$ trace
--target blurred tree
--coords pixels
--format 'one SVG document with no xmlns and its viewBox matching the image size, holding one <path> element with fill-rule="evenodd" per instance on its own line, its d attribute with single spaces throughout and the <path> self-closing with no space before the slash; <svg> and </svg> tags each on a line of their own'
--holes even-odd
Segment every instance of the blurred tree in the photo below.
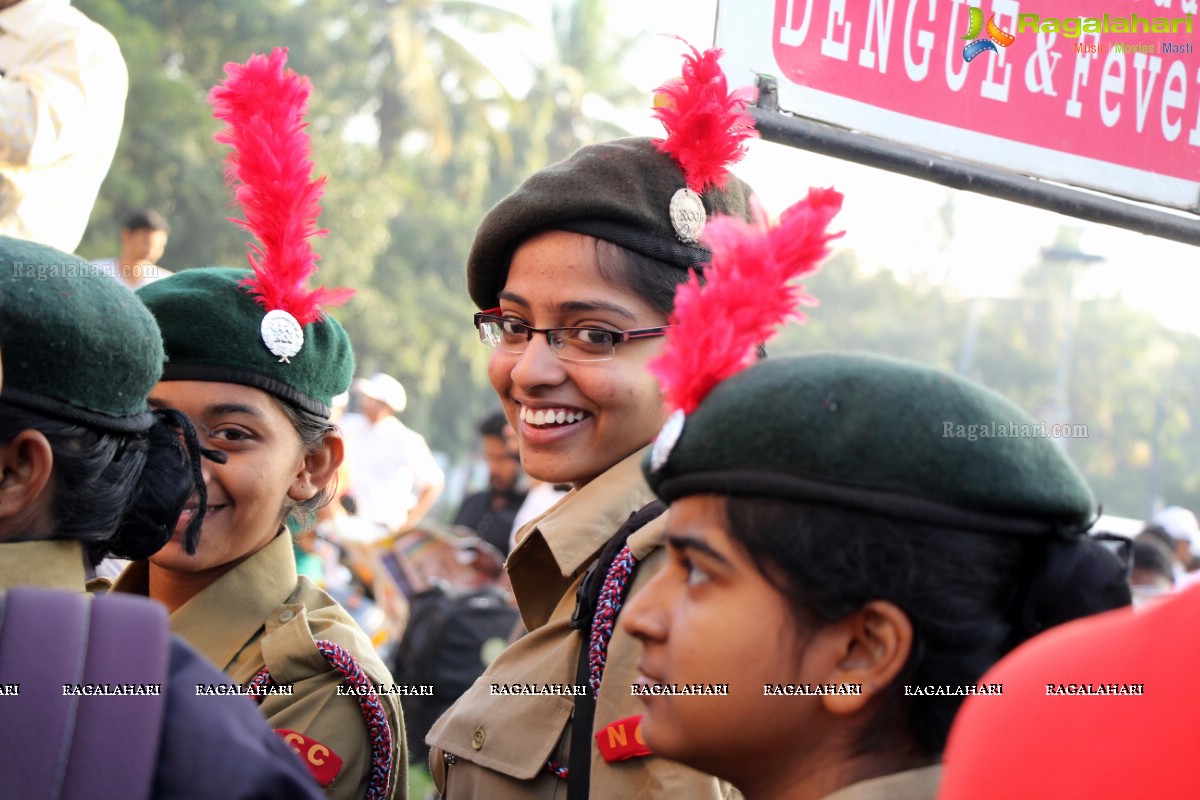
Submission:
<svg viewBox="0 0 1200 800">
<path fill-rule="evenodd" d="M 425 154 L 442 164 L 457 156 L 459 126 L 454 123 L 464 117 L 468 127 L 487 132 L 494 141 L 501 140 L 487 101 L 508 94 L 502 85 L 464 39 L 464 33 L 494 33 L 529 22 L 521 15 L 485 2 L 466 0 L 374 0 L 380 19 L 372 38 L 372 60 L 377 66 L 377 103 L 378 145 L 385 164 L 393 158 L 404 135 L 415 133 L 426 139 Z"/>
</svg>

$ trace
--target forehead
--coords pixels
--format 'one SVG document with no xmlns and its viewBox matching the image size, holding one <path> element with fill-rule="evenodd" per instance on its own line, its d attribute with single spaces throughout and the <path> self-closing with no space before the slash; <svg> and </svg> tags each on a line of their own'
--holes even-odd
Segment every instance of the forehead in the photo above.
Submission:
<svg viewBox="0 0 1200 800">
<path fill-rule="evenodd" d="M 514 254 L 505 283 L 501 291 L 501 299 L 510 302 L 526 302 L 533 307 L 553 309 L 576 303 L 602 303 L 617 306 L 638 317 L 655 314 L 654 309 L 636 293 L 609 280 L 601 270 L 596 239 L 582 234 L 562 231 L 545 231 L 532 237 L 520 245 Z M 617 269 L 616 257 L 610 255 L 606 267 Z"/>
<path fill-rule="evenodd" d="M 152 405 L 176 408 L 194 419 L 205 419 L 240 413 L 250 417 L 259 417 L 266 421 L 289 425 L 290 422 L 273 397 L 264 391 L 239 384 L 203 381 L 160 381 L 150 394 L 150 401 Z M 242 413 L 238 409 L 246 409 Z"/>
</svg>

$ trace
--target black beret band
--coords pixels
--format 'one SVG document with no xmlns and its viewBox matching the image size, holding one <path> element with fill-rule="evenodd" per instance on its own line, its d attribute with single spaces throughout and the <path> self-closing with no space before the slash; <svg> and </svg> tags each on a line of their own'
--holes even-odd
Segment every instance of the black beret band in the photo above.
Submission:
<svg viewBox="0 0 1200 800">
<path fill-rule="evenodd" d="M 705 493 L 778 498 L 876 513 L 891 518 L 907 520 L 937 527 L 1016 536 L 1051 536 L 1066 537 L 1083 534 L 1087 528 L 1067 519 L 1059 524 L 1049 520 L 1005 516 L 959 508 L 927 498 L 826 482 L 774 471 L 741 468 L 692 473 L 666 479 L 657 488 L 657 494 L 667 503 L 685 496 Z"/>
<path fill-rule="evenodd" d="M 305 395 L 279 380 L 247 370 L 221 365 L 193 364 L 175 364 L 167 363 L 164 367 L 162 381 L 193 381 L 218 382 L 244 385 L 262 390 L 304 410 L 326 419 L 331 416 L 331 407 Z"/>
<path fill-rule="evenodd" d="M 156 419 L 153 413 L 149 411 L 127 416 L 117 416 L 89 410 L 70 404 L 20 390 L 6 384 L 0 394 L 0 399 L 8 403 L 26 408 L 42 415 L 110 432 L 131 434 L 144 433 L 152 427 Z"/>
</svg>

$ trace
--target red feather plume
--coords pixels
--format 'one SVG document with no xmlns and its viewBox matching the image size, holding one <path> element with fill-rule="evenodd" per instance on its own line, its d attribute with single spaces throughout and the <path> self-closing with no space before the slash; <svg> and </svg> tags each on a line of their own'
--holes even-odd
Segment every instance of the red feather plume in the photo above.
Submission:
<svg viewBox="0 0 1200 800">
<path fill-rule="evenodd" d="M 702 287 L 695 272 L 677 290 L 671 328 L 663 351 L 648 367 L 661 381 L 669 410 L 680 409 L 690 414 L 716 384 L 751 364 L 758 345 L 769 341 L 787 320 L 805 320 L 797 306 L 817 304 L 794 279 L 814 271 L 819 261 L 830 252 L 829 242 L 844 234 L 827 232 L 828 224 L 841 208 L 843 195 L 831 189 L 810 189 L 808 196 L 785 211 L 776 227 L 767 229 L 734 217 L 717 217 L 708 222 L 701 239 L 714 255 L 704 271 L 705 283 Z"/>
<path fill-rule="evenodd" d="M 745 140 L 757 136 L 753 119 L 746 111 L 746 106 L 756 100 L 757 90 L 748 86 L 729 92 L 726 77 L 718 63 L 723 50 L 713 47 L 701 53 L 689 45 L 692 55 L 684 55 L 683 76 L 666 82 L 657 89 L 655 116 L 663 123 L 668 135 L 656 144 L 659 150 L 672 156 L 683 171 L 688 187 L 699 194 L 709 187 L 723 187 L 727 181 L 727 167 L 745 156 Z"/>
<path fill-rule="evenodd" d="M 225 179 L 246 219 L 229 219 L 255 236 L 260 244 L 248 243 L 248 258 L 254 273 L 242 283 L 266 310 L 282 309 L 293 315 L 301 325 L 324 318 L 321 307 L 342 304 L 354 293 L 352 289 L 308 289 L 308 280 L 316 273 L 319 256 L 313 251 L 310 239 L 328 232 L 317 228 L 325 177 L 312 180 L 311 144 L 304 121 L 311 85 L 307 78 L 285 69 L 287 48 L 277 48 L 268 55 L 254 54 L 245 65 L 234 63 L 225 65 L 226 80 L 211 90 L 209 100 L 215 117 L 225 122 L 227 127 L 216 135 L 216 141 L 232 146 L 225 163 Z"/>
</svg>

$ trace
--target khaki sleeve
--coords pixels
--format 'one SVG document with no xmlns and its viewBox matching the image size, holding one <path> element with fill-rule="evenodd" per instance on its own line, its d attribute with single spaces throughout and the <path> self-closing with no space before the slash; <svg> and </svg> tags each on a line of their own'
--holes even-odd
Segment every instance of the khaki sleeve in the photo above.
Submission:
<svg viewBox="0 0 1200 800">
<path fill-rule="evenodd" d="M 321 745 L 342 762 L 340 770 L 325 789 L 327 797 L 336 800 L 353 800 L 364 797 L 367 789 L 371 759 L 371 748 L 366 727 L 356 698 L 352 696 L 338 696 L 337 691 L 344 683 L 340 674 L 330 671 L 291 683 L 292 696 L 267 697 L 262 708 L 271 727 L 277 730 L 289 730 L 302 734 L 309 741 L 302 743 L 290 742 L 309 767 L 327 765 L 329 757 L 317 744 Z"/>
<path fill-rule="evenodd" d="M 357 800 L 364 797 L 369 786 L 372 761 L 372 743 L 358 697 L 348 691 L 348 684 L 340 672 L 336 671 L 316 648 L 301 605 L 295 605 L 296 617 L 269 633 L 261 642 L 264 660 L 276 684 L 291 687 L 291 695 L 268 696 L 261 706 L 271 728 L 294 731 L 306 738 L 302 743 L 294 738 L 290 742 L 309 766 L 330 770 L 330 760 L 324 749 L 341 761 L 341 766 L 325 788 L 326 796 L 332 800 Z M 392 695 L 377 695 L 392 730 L 392 772 L 389 797 L 404 798 L 407 790 L 406 759 L 402 729 L 398 729 L 398 701 Z"/>
</svg>

